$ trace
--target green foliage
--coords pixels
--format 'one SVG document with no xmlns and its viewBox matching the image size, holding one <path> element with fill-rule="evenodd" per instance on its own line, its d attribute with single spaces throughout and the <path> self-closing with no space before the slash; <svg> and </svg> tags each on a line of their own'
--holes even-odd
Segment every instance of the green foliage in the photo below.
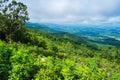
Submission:
<svg viewBox="0 0 120 80">
<path fill-rule="evenodd" d="M 74 42 L 72 38 L 71 40 L 70 37 L 64 36 L 63 35 L 64 38 L 57 36 L 53 34 L 49 34 L 45 32 L 39 31 L 25 27 L 23 24 L 26 20 L 28 20 L 27 8 L 23 3 L 19 2 L 17 2 L 14 0 L 7 5 L 1 8 L 1 5 L 4 5 L 7 0 L 3 0 L 1 1 L 0 2 L 0 8 L 3 9 L 3 14 L 0 10 L 0 63 L 0 80 L 119 80 L 120 78 L 120 48 L 118 47 L 104 47 L 100 49 L 96 49 L 87 45 L 79 43 Z M 14 42 L 8 43 L 6 42 L 12 41 Z"/>
<path fill-rule="evenodd" d="M 18 2 L 14 0 L 11 1 L 13 2 L 11 2 L 6 6 L 5 7 L 3 10 L 3 14 L 9 18 L 11 20 L 11 24 L 13 27 L 12 23 L 14 23 L 14 21 L 19 21 L 23 23 L 24 22 L 29 19 L 28 17 L 27 6 L 20 2 Z"/>
<path fill-rule="evenodd" d="M 0 14 L 2 14 L 2 8 L 3 10 L 6 5 L 5 4 L 10 0 L 0 0 Z"/>
<path fill-rule="evenodd" d="M 23 34 L 24 29 L 23 24 L 28 20 L 30 19 L 28 17 L 27 6 L 20 2 L 18 2 L 15 0 L 9 1 L 9 3 L 5 3 L 9 0 L 2 0 L 0 3 L 1 5 L 5 5 L 0 7 L 2 10 L 1 12 L 0 10 L 0 24 L 1 22 L 0 26 L 1 30 L 0 28 L 0 33 L 3 39 L 11 43 L 12 41 L 13 39 L 14 41 L 14 37 L 16 37 L 15 33 L 16 34 L 20 33 L 18 34 Z"/>
<path fill-rule="evenodd" d="M 119 54 L 119 48 L 115 48 L 115 47 L 108 49 L 110 48 L 107 48 L 103 50 L 95 51 L 93 48 L 93 50 L 84 45 L 78 45 L 75 48 L 76 44 L 74 43 L 72 43 L 68 41 L 63 41 L 61 45 L 60 43 L 62 42 L 58 41 L 51 41 L 51 38 L 47 38 L 44 33 L 42 36 L 43 33 L 33 33 L 35 32 L 30 30 L 30 35 L 36 35 L 36 37 L 31 36 L 30 42 L 28 44 L 24 44 L 19 42 L 10 44 L 2 41 L 0 41 L 0 78 L 3 80 L 7 79 L 12 80 L 42 80 L 78 80 L 102 80 L 111 79 L 115 80 L 120 78 L 119 77 L 120 66 L 118 63 L 119 57 L 116 56 L 115 60 L 110 60 L 105 54 L 109 49 L 111 52 L 117 51 Z M 42 41 L 44 41 L 46 46 L 40 46 L 32 41 L 33 38 L 35 41 L 39 40 L 38 43 Z M 112 59 L 114 59 L 114 56 L 113 54 L 109 54 L 109 56 L 113 57 Z M 94 56 L 90 56 L 89 51 Z"/>
</svg>

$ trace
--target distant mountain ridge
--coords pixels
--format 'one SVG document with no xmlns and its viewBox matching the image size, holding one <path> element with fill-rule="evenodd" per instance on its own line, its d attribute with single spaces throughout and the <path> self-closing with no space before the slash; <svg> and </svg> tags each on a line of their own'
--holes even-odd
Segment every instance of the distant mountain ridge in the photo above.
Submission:
<svg viewBox="0 0 120 80">
<path fill-rule="evenodd" d="M 44 23 L 33 23 L 29 22 L 25 24 L 28 26 L 34 28 L 38 30 L 39 30 L 51 33 L 57 33 L 57 35 L 59 35 L 64 32 L 66 32 L 77 36 L 78 37 L 83 37 L 97 43 L 103 44 L 107 45 L 120 46 L 120 26 L 118 25 L 90 25 L 74 24 L 60 24 Z"/>
</svg>

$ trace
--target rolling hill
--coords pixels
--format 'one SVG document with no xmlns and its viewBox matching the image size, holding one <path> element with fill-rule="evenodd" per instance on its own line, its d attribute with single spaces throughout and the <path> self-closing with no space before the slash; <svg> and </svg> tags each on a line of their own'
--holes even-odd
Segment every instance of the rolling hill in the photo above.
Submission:
<svg viewBox="0 0 120 80">
<path fill-rule="evenodd" d="M 119 25 L 88 25 L 72 24 L 60 24 L 44 23 L 33 23 L 29 22 L 27 23 L 26 24 L 26 25 L 33 28 L 41 31 L 48 32 L 52 34 L 54 33 L 55 34 L 59 36 L 61 36 L 65 38 L 65 37 L 68 38 L 69 36 L 69 39 L 79 43 L 83 42 L 84 43 L 92 45 L 90 44 L 96 44 L 101 46 L 102 44 L 102 46 L 106 45 L 113 46 L 120 46 L 120 29 Z"/>
</svg>

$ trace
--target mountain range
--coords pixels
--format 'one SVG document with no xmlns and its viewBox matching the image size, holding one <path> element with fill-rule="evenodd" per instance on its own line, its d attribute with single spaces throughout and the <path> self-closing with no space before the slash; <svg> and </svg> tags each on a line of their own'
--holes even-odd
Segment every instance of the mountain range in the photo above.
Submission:
<svg viewBox="0 0 120 80">
<path fill-rule="evenodd" d="M 69 39 L 74 41 L 78 43 L 86 43 L 90 45 L 93 44 L 100 45 L 104 46 L 102 45 L 116 46 L 120 46 L 120 25 L 114 25 L 116 24 L 111 25 L 107 24 L 108 25 L 91 25 L 75 24 L 59 24 L 55 23 L 57 24 L 49 23 L 37 23 L 27 22 L 26 25 L 32 28 L 42 31 L 57 35 L 57 36 L 61 36 L 61 37 Z"/>
</svg>

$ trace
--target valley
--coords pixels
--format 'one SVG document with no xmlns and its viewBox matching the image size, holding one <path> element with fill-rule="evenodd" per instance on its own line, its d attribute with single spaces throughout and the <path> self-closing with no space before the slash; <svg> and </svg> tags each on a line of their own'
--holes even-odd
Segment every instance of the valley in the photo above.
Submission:
<svg viewBox="0 0 120 80">
<path fill-rule="evenodd" d="M 87 40 L 93 42 L 91 43 L 96 43 L 102 45 L 116 46 L 120 46 L 120 25 L 84 25 L 80 24 L 82 25 L 78 24 L 60 24 L 44 23 L 32 23 L 28 22 L 27 24 L 26 22 L 26 25 L 31 27 L 35 29 L 42 30 L 40 31 L 45 31 L 51 33 L 56 33 L 58 34 L 62 32 L 66 32 L 74 35 L 77 37 L 81 37 L 86 39 Z"/>
</svg>

